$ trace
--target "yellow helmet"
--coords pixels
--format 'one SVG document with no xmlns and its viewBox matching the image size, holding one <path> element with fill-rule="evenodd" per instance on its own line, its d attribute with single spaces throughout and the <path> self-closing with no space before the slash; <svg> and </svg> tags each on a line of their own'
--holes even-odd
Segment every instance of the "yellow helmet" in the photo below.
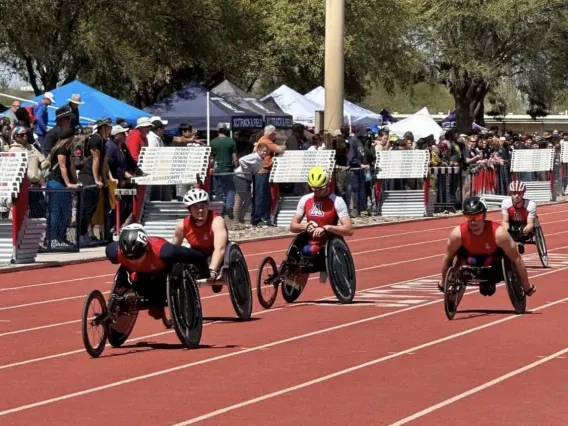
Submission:
<svg viewBox="0 0 568 426">
<path fill-rule="evenodd" d="M 329 175 L 323 167 L 319 166 L 315 166 L 310 169 L 308 176 L 308 185 L 313 188 L 322 188 L 328 185 L 330 181 Z"/>
</svg>

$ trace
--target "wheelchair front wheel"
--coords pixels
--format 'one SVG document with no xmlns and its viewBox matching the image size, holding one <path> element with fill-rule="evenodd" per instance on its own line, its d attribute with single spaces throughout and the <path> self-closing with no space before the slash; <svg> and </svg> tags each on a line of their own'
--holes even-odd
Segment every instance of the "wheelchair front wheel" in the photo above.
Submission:
<svg viewBox="0 0 568 426">
<path fill-rule="evenodd" d="M 103 294 L 98 290 L 92 290 L 87 297 L 84 304 L 82 314 L 82 337 L 85 348 L 91 357 L 96 358 L 100 356 L 104 350 L 108 339 L 109 329 L 107 322 L 108 314 L 107 306 Z M 90 329 L 91 326 L 95 328 L 96 332 Z M 94 337 L 93 342 L 89 337 Z"/>
<path fill-rule="evenodd" d="M 276 263 L 272 257 L 268 256 L 263 259 L 258 269 L 257 276 L 257 297 L 261 306 L 265 309 L 270 309 L 275 302 L 277 296 L 279 280 L 276 279 L 278 272 Z"/>
<path fill-rule="evenodd" d="M 544 235 L 540 226 L 536 226 L 535 229 L 535 241 L 539 257 L 544 268 L 548 268 L 548 256 L 546 243 Z"/>
<path fill-rule="evenodd" d="M 177 336 L 181 343 L 189 349 L 198 347 L 201 339 L 203 323 L 202 312 L 198 288 L 195 279 L 186 266 L 182 264 L 176 264 L 169 275 L 167 283 L 167 299 L 168 305 L 171 310 L 173 325 Z"/>
</svg>

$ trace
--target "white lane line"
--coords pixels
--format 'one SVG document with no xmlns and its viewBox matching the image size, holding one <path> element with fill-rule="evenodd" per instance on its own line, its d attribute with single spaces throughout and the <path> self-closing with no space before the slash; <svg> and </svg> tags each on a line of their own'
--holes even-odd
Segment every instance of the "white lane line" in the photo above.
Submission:
<svg viewBox="0 0 568 426">
<path fill-rule="evenodd" d="M 410 259 L 402 261 L 386 264 L 382 264 L 364 268 L 356 269 L 356 272 L 371 270 L 393 266 L 397 266 L 403 264 L 412 263 L 417 261 L 430 259 L 442 257 L 444 254 L 438 254 L 436 255 L 429 256 L 418 258 Z M 65 322 L 49 325 L 18 330 L 4 333 L 0 333 L 0 337 L 27 332 L 36 331 L 42 329 L 66 325 L 78 322 L 81 322 L 80 318 L 79 320 Z M 224 293 L 211 296 L 204 297 L 204 299 L 207 297 L 211 298 L 216 297 L 227 296 L 229 293 Z M 568 248 L 568 246 L 556 247 L 558 248 L 549 249 L 548 252 L 564 249 Z M 311 277 L 310 280 L 318 279 L 318 277 Z M 528 277 L 531 278 L 535 278 L 541 275 L 539 275 Z M 535 255 L 534 253 L 531 255 L 525 257 L 528 258 Z M 563 231 L 562 233 L 568 233 L 568 231 Z M 298 306 L 299 304 L 294 305 Z"/>
<path fill-rule="evenodd" d="M 86 352 L 83 348 L 78 350 L 75 350 L 41 357 L 13 363 L 10 364 L 0 365 L 0 370 L 42 361 Z M 272 309 L 254 312 L 252 316 L 262 315 L 278 311 L 292 307 L 296 307 L 310 305 L 312 302 L 301 302 L 295 304 Z M 174 329 L 162 332 L 143 336 L 127 340 L 125 344 L 131 343 L 154 337 L 157 337 L 169 334 L 174 333 Z M 362 294 L 368 291 L 396 285 L 398 285 L 413 281 L 414 280 L 406 280 L 400 282 L 385 284 L 367 289 L 360 290 L 356 293 Z M 335 296 L 330 296 L 316 300 L 318 301 L 323 301 L 335 299 Z M 213 321 L 211 322 L 204 323 L 204 326 L 224 322 L 222 321 Z M 438 274 L 434 274 L 422 278 L 438 276 Z M 108 343 L 105 347 L 112 347 Z"/>
<path fill-rule="evenodd" d="M 80 295 L 78 296 L 74 296 L 56 299 L 33 302 L 25 304 L 8 306 L 6 307 L 0 307 L 0 311 L 2 311 L 14 309 L 27 307 L 40 305 L 49 303 L 53 303 L 71 300 L 83 298 L 87 297 L 87 295 Z M 110 294 L 110 291 L 100 292 L 103 294 Z"/>
<path fill-rule="evenodd" d="M 217 356 L 138 376 L 68 394 L 17 407 L 0 412 L 0 416 L 11 414 L 54 403 L 105 390 L 186 369 L 200 365 L 208 364 L 212 362 L 250 353 L 269 348 L 346 328 L 374 321 L 381 318 L 387 317 L 442 302 L 443 299 L 424 304 L 403 309 L 335 326 L 257 346 Z M 431 342 L 399 352 L 395 355 L 384 358 L 383 361 L 406 353 L 411 352 L 464 335 L 507 321 L 522 317 L 515 314 L 515 316 L 508 317 L 450 336 L 437 340 L 436 343 Z M 538 311 L 555 305 L 568 300 L 568 297 L 533 309 L 531 311 Z M 544 276 L 563 271 L 568 267 L 548 272 L 539 275 Z M 476 293 L 479 291 L 475 290 L 465 295 Z M 375 360 L 373 363 L 383 362 Z M 357 369 L 364 367 L 354 368 Z"/>
<path fill-rule="evenodd" d="M 216 416 L 248 406 L 289 393 L 345 375 L 365 368 L 370 367 L 401 356 L 413 354 L 417 351 L 437 345 L 493 326 L 522 317 L 522 315 L 516 315 L 504 318 L 479 326 L 435 340 L 401 351 L 394 353 L 360 364 L 308 381 L 245 401 L 222 408 L 174 425 L 175 426 L 185 426 L 206 420 Z M 562 301 L 568 300 L 567 298 L 532 309 L 532 311 L 537 311 L 549 308 L 556 305 Z M 560 352 L 560 356 L 564 351 L 568 352 L 568 348 Z M 395 423 L 398 425 L 404 423 Z M 542 360 L 537 362 L 542 363 Z"/>
<path fill-rule="evenodd" d="M 116 275 L 112 273 L 108 274 L 56 281 L 47 283 L 41 283 L 15 287 L 0 288 L 0 292 L 17 290 L 62 284 L 73 282 L 95 279 L 107 277 Z M 456 225 L 441 227 L 431 228 L 424 230 L 419 230 L 404 232 L 401 233 L 356 239 L 351 239 L 347 240 L 348 243 L 380 239 L 395 237 L 414 234 L 418 232 L 428 232 L 449 229 L 455 227 Z M 272 251 L 246 254 L 244 258 L 255 256 L 286 252 L 286 250 L 274 250 Z M 539 217 L 543 216 L 568 212 L 568 210 L 563 210 L 558 212 L 540 213 Z M 564 220 L 547 222 L 542 222 L 541 225 L 549 224 L 568 221 L 568 219 Z M 363 232 L 368 229 L 373 229 L 371 228 L 364 228 L 359 231 Z M 268 241 L 271 238 L 267 238 Z"/>
<path fill-rule="evenodd" d="M 400 426 L 427 415 L 433 412 L 460 400 L 489 388 L 495 385 L 505 381 L 513 377 L 523 373 L 555 359 L 563 359 L 562 355 L 568 354 L 568 347 L 561 350 L 532 363 L 503 375 L 476 387 L 425 409 L 403 419 L 391 424 L 390 426 Z"/>
</svg>

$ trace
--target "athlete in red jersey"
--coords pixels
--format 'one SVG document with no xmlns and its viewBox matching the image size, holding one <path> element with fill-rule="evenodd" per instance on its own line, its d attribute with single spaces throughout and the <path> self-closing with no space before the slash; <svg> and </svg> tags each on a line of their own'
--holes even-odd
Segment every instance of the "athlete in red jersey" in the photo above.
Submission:
<svg viewBox="0 0 568 426">
<path fill-rule="evenodd" d="M 524 254 L 524 248 L 523 243 L 532 237 L 537 217 L 537 207 L 535 202 L 524 198 L 526 187 L 523 181 L 512 181 L 509 187 L 511 197 L 503 200 L 501 208 L 503 221 L 502 226 L 512 234 L 519 244 L 519 253 Z"/>
<path fill-rule="evenodd" d="M 353 227 L 346 203 L 342 198 L 332 194 L 329 186 L 330 178 L 326 170 L 321 167 L 316 166 L 309 171 L 308 184 L 314 192 L 303 196 L 300 201 L 291 222 L 290 231 L 294 233 L 307 232 L 310 236 L 309 244 L 301 249 L 305 255 L 316 255 L 325 244 L 331 233 L 341 236 L 351 236 L 354 232 Z M 301 223 L 305 216 L 308 223 Z"/>
<path fill-rule="evenodd" d="M 228 243 L 228 233 L 226 225 L 223 218 L 216 213 L 208 209 L 209 194 L 205 191 L 200 189 L 192 189 L 184 195 L 183 202 L 189 211 L 189 215 L 177 224 L 172 243 L 178 246 L 183 244 L 184 237 L 192 249 L 201 254 L 200 263 L 208 264 L 209 273 L 199 278 L 206 278 L 210 281 L 215 281 L 219 275 L 219 270 L 222 266 L 226 247 Z M 212 285 L 213 292 L 217 293 L 222 290 L 222 285 Z"/>
<path fill-rule="evenodd" d="M 463 204 L 463 212 L 467 222 L 453 229 L 448 240 L 446 253 L 444 257 L 442 269 L 442 279 L 438 289 L 443 292 L 447 271 L 453 263 L 454 258 L 458 256 L 458 265 L 467 264 L 471 266 L 491 266 L 492 281 L 485 286 L 480 286 L 480 293 L 487 297 L 495 293 L 495 284 L 503 280 L 500 258 L 503 254 L 512 261 L 518 273 L 523 287 L 527 296 L 532 296 L 536 290 L 534 286 L 530 286 L 526 268 L 513 240 L 505 228 L 495 222 L 486 219 L 487 207 L 484 201 L 478 197 L 472 197 L 465 200 Z"/>
<path fill-rule="evenodd" d="M 169 272 L 167 268 L 175 263 L 195 264 L 195 256 L 189 248 L 176 246 L 159 237 L 149 237 L 141 224 L 130 224 L 122 230 L 118 242 L 112 242 L 106 248 L 106 256 L 112 263 L 121 265 L 129 272 L 130 280 L 138 292 L 148 298 L 153 305 L 148 311 L 151 316 L 157 319 L 162 318 L 164 310 L 166 274 Z M 117 286 L 125 287 L 129 283 L 117 283 Z"/>
</svg>

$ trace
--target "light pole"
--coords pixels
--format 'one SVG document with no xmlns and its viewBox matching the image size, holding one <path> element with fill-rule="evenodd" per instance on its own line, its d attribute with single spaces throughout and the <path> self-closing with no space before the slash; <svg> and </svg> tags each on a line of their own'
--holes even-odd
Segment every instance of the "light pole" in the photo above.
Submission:
<svg viewBox="0 0 568 426">
<path fill-rule="evenodd" d="M 324 129 L 330 132 L 341 128 L 343 123 L 344 81 L 344 45 L 345 23 L 345 0 L 326 0 L 326 19 L 325 42 L 325 100 Z"/>
</svg>

